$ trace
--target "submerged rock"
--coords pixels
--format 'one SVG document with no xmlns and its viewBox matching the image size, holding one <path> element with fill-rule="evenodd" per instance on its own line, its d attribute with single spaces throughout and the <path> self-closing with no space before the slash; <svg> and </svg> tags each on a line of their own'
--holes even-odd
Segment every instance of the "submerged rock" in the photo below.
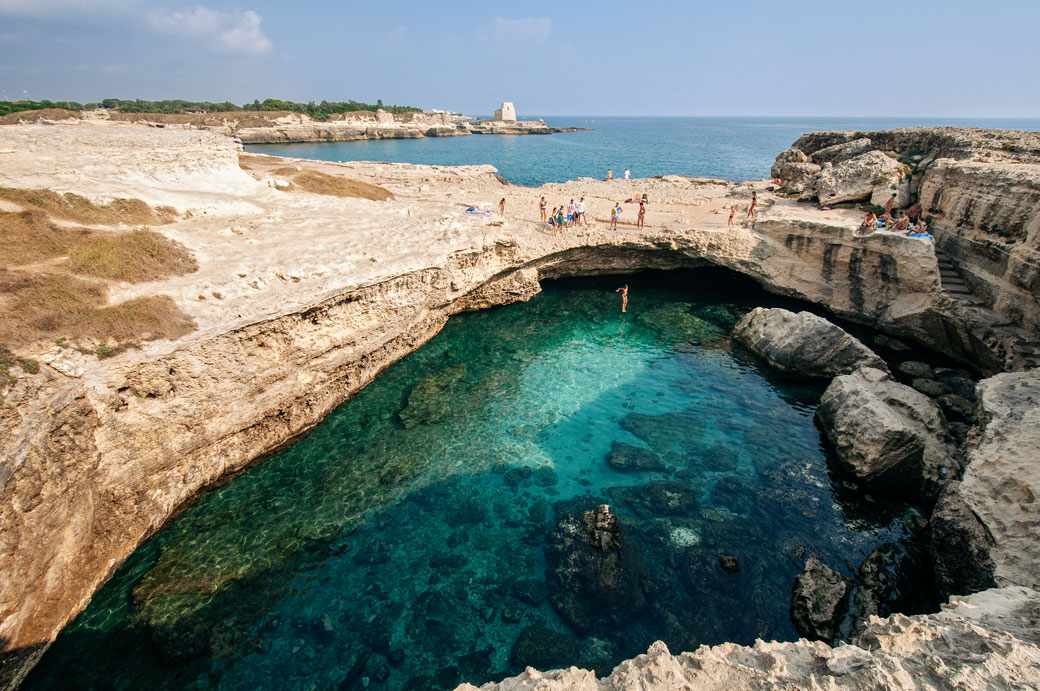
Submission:
<svg viewBox="0 0 1040 691">
<path fill-rule="evenodd" d="M 740 567 L 738 559 L 731 555 L 721 555 L 719 558 L 719 564 L 723 571 L 731 575 L 740 572 Z"/>
<path fill-rule="evenodd" d="M 510 653 L 510 663 L 518 667 L 537 667 L 548 668 L 556 666 L 568 666 L 575 661 L 579 648 L 577 640 L 570 634 L 553 629 L 541 624 L 537 624 L 528 627 L 523 630 L 514 644 Z"/>
<path fill-rule="evenodd" d="M 622 502 L 635 514 L 640 517 L 667 516 L 687 516 L 693 514 L 697 508 L 696 494 L 690 487 L 681 483 L 665 481 L 659 481 L 640 486 L 624 487 L 613 487 L 608 490 L 608 494 L 617 501 Z"/>
<path fill-rule="evenodd" d="M 734 337 L 774 367 L 783 371 L 804 376 L 827 378 L 850 373 L 861 367 L 871 367 L 887 371 L 887 366 L 881 358 L 855 338 L 825 319 L 805 311 L 796 314 L 784 309 L 758 307 L 747 314 L 736 326 L 733 333 Z"/>
<path fill-rule="evenodd" d="M 656 453 L 665 454 L 677 448 L 689 451 L 697 447 L 701 442 L 705 426 L 703 416 L 691 411 L 675 412 L 656 415 L 649 415 L 641 413 L 631 413 L 620 419 L 620 426 L 649 445 Z"/>
<path fill-rule="evenodd" d="M 409 394 L 405 408 L 400 411 L 399 416 L 405 428 L 411 428 L 421 424 L 430 424 L 439 422 L 447 417 L 451 411 L 448 400 L 456 385 L 467 373 L 467 368 L 463 363 L 452 367 L 447 368 L 425 378 L 415 385 Z"/>
<path fill-rule="evenodd" d="M 847 579 L 825 565 L 815 557 L 811 557 L 796 578 L 793 591 L 790 613 L 792 622 L 800 636 L 813 640 L 834 641 L 838 634 L 838 628 L 847 608 L 847 597 L 849 586 Z"/>
<path fill-rule="evenodd" d="M 626 471 L 662 471 L 667 468 L 660 457 L 652 451 L 622 442 L 613 442 L 611 450 L 608 454 L 606 459 L 609 464 L 616 469 Z"/>
<path fill-rule="evenodd" d="M 918 391 L 894 381 L 883 371 L 863 367 L 852 374 L 836 377 L 824 393 L 816 413 L 817 422 L 835 450 L 839 462 L 847 472 L 871 484 L 875 489 L 891 493 L 932 498 L 959 472 L 962 462 L 941 412 L 935 403 Z"/>
<path fill-rule="evenodd" d="M 646 603 L 642 582 L 645 578 L 642 565 L 635 547 L 624 534 L 616 517 L 607 505 L 602 505 L 592 511 L 563 516 L 549 538 L 546 553 L 549 600 L 562 619 L 576 632 L 587 635 L 599 627 L 623 627 L 629 624 L 629 619 L 643 609 Z"/>
</svg>

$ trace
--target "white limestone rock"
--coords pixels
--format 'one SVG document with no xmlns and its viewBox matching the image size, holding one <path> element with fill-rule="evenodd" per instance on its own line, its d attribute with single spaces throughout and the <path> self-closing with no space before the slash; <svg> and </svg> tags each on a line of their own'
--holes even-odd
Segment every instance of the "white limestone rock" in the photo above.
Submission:
<svg viewBox="0 0 1040 691">
<path fill-rule="evenodd" d="M 858 201 L 870 199 L 875 187 L 889 185 L 893 177 L 905 175 L 908 171 L 905 165 L 878 151 L 870 151 L 853 158 L 831 165 L 824 165 L 816 184 L 816 190 L 819 201 L 823 204 L 833 204 L 848 201 Z"/>
<path fill-rule="evenodd" d="M 794 313 L 784 309 L 758 307 L 744 316 L 734 328 L 733 336 L 775 368 L 786 372 L 810 377 L 831 378 L 837 375 L 851 373 L 862 367 L 870 367 L 885 371 L 889 368 L 881 358 L 855 338 L 825 319 L 806 311 Z"/>
</svg>

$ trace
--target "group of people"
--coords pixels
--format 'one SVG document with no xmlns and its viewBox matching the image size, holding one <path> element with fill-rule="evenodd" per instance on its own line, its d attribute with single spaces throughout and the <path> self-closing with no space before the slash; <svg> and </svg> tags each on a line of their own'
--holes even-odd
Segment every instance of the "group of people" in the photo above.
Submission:
<svg viewBox="0 0 1040 691">
<path fill-rule="evenodd" d="M 547 202 L 544 196 L 539 199 L 540 222 L 549 224 L 554 236 L 561 230 L 568 227 L 580 225 L 589 226 L 586 213 L 584 196 L 577 200 L 571 199 L 567 205 L 554 206 L 551 212 L 547 211 Z M 643 194 L 626 200 L 626 203 L 638 203 L 638 209 L 636 227 L 640 229 L 644 227 L 647 206 L 649 202 L 647 194 Z M 617 202 L 611 210 L 610 229 L 616 230 L 622 211 L 622 202 Z"/>
<path fill-rule="evenodd" d="M 860 234 L 864 235 L 877 230 L 885 230 L 893 232 L 899 232 L 911 237 L 932 237 L 928 232 L 928 225 L 923 216 L 923 208 L 919 201 L 907 209 L 897 212 L 895 209 L 897 198 L 893 193 L 885 205 L 883 213 L 880 217 L 872 211 L 867 212 L 860 227 Z"/>
<path fill-rule="evenodd" d="M 757 192 L 752 191 L 752 198 L 746 214 L 741 225 L 745 225 L 749 222 L 753 223 L 756 219 L 757 197 Z M 730 214 L 728 219 L 727 226 L 734 226 L 734 220 L 737 209 L 735 205 L 730 207 Z"/>
<path fill-rule="evenodd" d="M 544 195 L 539 202 L 540 220 L 550 225 L 554 236 L 563 228 L 584 223 L 585 227 L 589 225 L 587 220 L 583 196 L 577 202 L 573 199 L 565 206 L 554 207 L 551 213 L 547 214 L 547 203 Z"/>
</svg>

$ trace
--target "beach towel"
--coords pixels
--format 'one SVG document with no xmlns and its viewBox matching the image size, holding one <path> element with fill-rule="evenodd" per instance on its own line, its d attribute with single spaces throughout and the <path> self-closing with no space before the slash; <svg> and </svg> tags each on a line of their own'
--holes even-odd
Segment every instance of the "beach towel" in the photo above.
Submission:
<svg viewBox="0 0 1040 691">
<path fill-rule="evenodd" d="M 466 211 L 466 213 L 476 215 L 490 215 L 494 212 L 490 210 L 481 209 L 477 209 L 473 207 L 469 207 Z"/>
</svg>

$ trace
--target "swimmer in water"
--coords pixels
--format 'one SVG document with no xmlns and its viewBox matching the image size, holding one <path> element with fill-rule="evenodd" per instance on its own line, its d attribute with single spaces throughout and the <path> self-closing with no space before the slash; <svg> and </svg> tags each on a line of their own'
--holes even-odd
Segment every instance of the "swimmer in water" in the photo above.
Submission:
<svg viewBox="0 0 1040 691">
<path fill-rule="evenodd" d="M 624 314 L 627 310 L 628 294 L 628 286 L 627 284 L 622 287 L 615 290 L 615 292 L 620 292 L 622 297 L 622 311 Z"/>
</svg>

